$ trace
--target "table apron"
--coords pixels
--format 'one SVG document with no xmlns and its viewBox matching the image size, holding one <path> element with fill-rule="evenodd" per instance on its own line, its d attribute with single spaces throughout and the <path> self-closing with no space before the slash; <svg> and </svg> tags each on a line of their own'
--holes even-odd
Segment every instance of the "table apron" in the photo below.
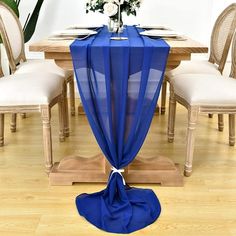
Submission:
<svg viewBox="0 0 236 236">
<path fill-rule="evenodd" d="M 45 52 L 45 58 L 48 59 L 54 59 L 56 64 L 59 66 L 64 69 L 71 70 L 73 69 L 71 54 L 66 52 Z M 180 63 L 181 61 L 186 60 L 190 60 L 191 58 L 191 53 L 186 53 L 186 52 L 184 53 L 170 53 L 168 57 L 167 68 L 168 70 L 176 68 Z"/>
</svg>

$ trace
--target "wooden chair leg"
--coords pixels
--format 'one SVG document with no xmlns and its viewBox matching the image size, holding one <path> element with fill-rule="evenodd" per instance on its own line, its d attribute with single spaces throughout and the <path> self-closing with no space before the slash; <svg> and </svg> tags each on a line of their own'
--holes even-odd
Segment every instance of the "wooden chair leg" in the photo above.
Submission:
<svg viewBox="0 0 236 236">
<path fill-rule="evenodd" d="M 218 114 L 218 129 L 221 133 L 223 131 L 224 127 L 224 123 L 223 114 Z"/>
<path fill-rule="evenodd" d="M 167 87 L 167 83 L 166 79 L 164 79 L 162 84 L 161 97 L 161 114 L 165 114 L 166 106 L 166 95 Z"/>
<path fill-rule="evenodd" d="M 45 106 L 41 107 L 41 114 L 43 126 L 43 144 L 44 150 L 45 166 L 45 170 L 48 175 L 49 175 L 50 172 L 53 165 L 52 146 L 51 127 L 51 122 L 50 124 L 51 116 L 51 111 L 49 107 L 50 106 Z"/>
<path fill-rule="evenodd" d="M 184 175 L 188 177 L 191 175 L 192 171 L 192 166 L 194 149 L 195 135 L 195 130 L 198 117 L 198 107 L 190 107 L 188 111 L 188 121 L 187 136 L 186 153 L 186 157 L 184 171 Z"/>
<path fill-rule="evenodd" d="M 229 114 L 229 144 L 230 146 L 234 146 L 235 144 L 235 115 L 233 114 Z"/>
<path fill-rule="evenodd" d="M 64 113 L 63 111 L 64 118 L 63 116 L 64 122 L 64 133 L 65 137 L 69 137 L 69 122 L 68 107 L 67 89 L 67 84 L 65 83 L 63 87 L 63 97 L 62 101 Z"/>
<path fill-rule="evenodd" d="M 176 108 L 176 102 L 173 88 L 172 87 L 171 85 L 170 89 L 170 93 L 169 106 L 168 123 L 168 132 L 167 130 L 168 136 L 168 142 L 171 143 L 174 141 L 174 134 L 175 124 Z"/>
<path fill-rule="evenodd" d="M 74 88 L 75 90 L 74 85 L 74 77 L 72 76 L 69 82 L 69 86 L 70 98 L 70 111 L 72 116 L 75 116 L 75 92 Z"/>
<path fill-rule="evenodd" d="M 0 145 L 1 147 L 4 146 L 4 114 L 0 114 Z"/>
<path fill-rule="evenodd" d="M 59 116 L 59 128 L 60 126 L 59 134 L 59 140 L 60 142 L 64 142 L 65 140 L 64 128 L 65 126 L 64 116 L 63 111 L 64 113 L 63 101 L 63 97 L 59 100 L 58 104 Z"/>
<path fill-rule="evenodd" d="M 16 132 L 16 126 L 17 118 L 17 114 L 15 113 L 13 113 L 11 117 L 11 119 L 10 128 L 11 132 Z"/>
</svg>

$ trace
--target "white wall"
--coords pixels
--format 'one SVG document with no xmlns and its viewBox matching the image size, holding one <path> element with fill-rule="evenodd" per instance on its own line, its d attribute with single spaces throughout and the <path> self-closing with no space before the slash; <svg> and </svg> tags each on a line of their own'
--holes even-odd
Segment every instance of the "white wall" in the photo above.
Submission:
<svg viewBox="0 0 236 236">
<path fill-rule="evenodd" d="M 129 24 L 139 23 L 146 24 L 150 24 L 165 25 L 169 27 L 185 34 L 205 44 L 209 45 L 210 34 L 214 22 L 219 13 L 228 5 L 235 1 L 229 0 L 143 0 L 143 2 L 137 17 L 124 17 L 124 23 Z M 31 42 L 39 40 L 51 34 L 55 31 L 67 27 L 68 25 L 88 23 L 107 23 L 107 17 L 98 13 L 93 13 L 85 14 L 85 4 L 86 0 L 45 0 L 41 10 L 38 23 L 35 34 L 32 39 Z M 21 21 L 23 25 L 28 13 L 31 12 L 37 0 L 26 1 L 28 0 L 22 0 L 20 4 L 20 9 Z"/>
</svg>

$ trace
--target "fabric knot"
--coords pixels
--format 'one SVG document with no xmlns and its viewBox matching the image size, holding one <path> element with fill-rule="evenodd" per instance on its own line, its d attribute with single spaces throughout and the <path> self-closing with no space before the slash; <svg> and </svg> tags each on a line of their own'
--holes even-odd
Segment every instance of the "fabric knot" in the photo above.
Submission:
<svg viewBox="0 0 236 236">
<path fill-rule="evenodd" d="M 122 178 L 123 184 L 126 185 L 125 180 L 122 174 L 124 171 L 124 169 L 116 169 L 116 168 L 112 166 L 111 168 L 112 172 L 109 179 L 109 182 L 111 178 L 114 173 L 116 173 L 120 174 L 120 175 Z"/>
</svg>

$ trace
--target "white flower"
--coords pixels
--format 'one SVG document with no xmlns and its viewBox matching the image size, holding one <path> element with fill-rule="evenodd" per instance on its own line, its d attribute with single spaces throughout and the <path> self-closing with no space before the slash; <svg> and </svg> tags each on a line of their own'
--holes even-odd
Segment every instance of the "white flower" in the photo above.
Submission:
<svg viewBox="0 0 236 236">
<path fill-rule="evenodd" d="M 110 17 L 111 16 L 115 15 L 118 11 L 118 6 L 116 4 L 108 2 L 108 4 L 107 2 L 104 6 L 104 13 Z"/>
</svg>

